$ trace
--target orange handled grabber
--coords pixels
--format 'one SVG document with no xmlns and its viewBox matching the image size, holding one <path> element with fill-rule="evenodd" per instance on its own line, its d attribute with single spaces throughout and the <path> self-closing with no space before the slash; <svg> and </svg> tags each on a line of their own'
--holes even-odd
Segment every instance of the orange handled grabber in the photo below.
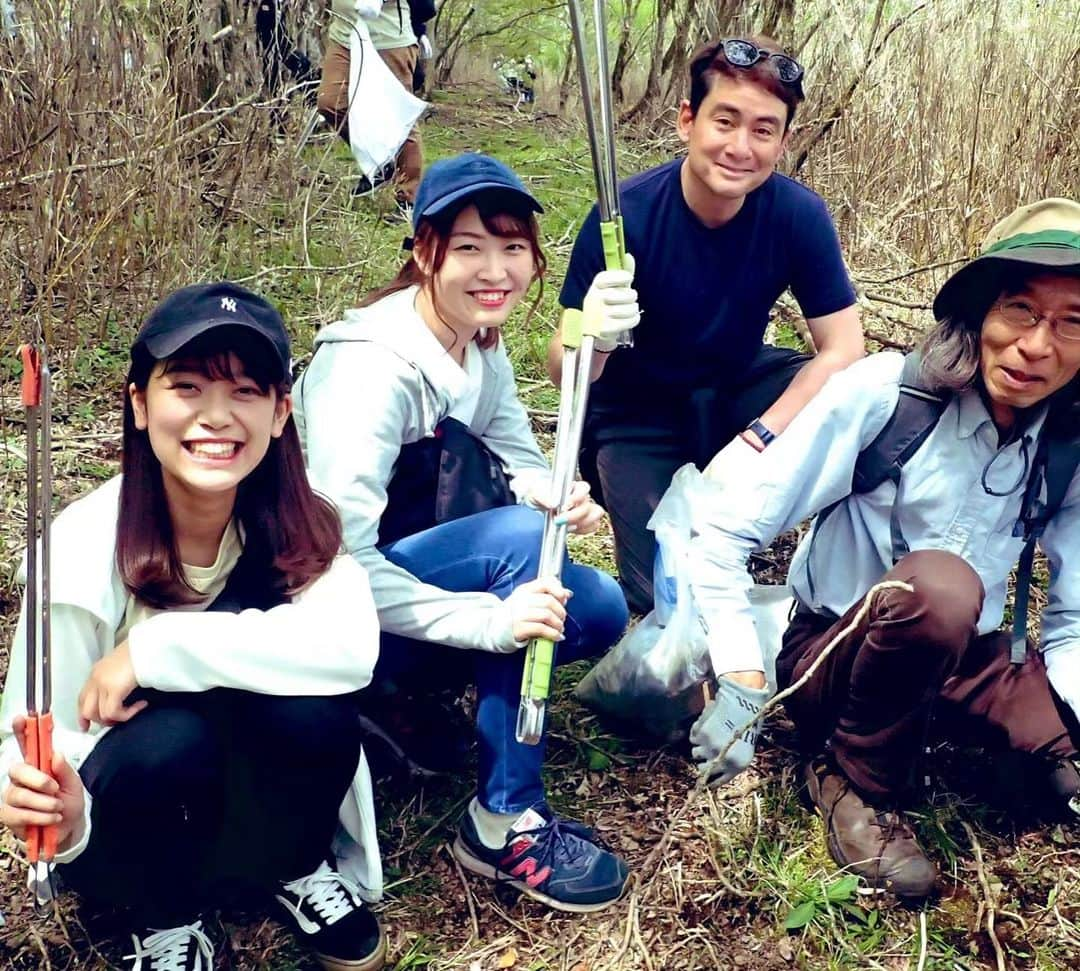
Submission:
<svg viewBox="0 0 1080 971">
<path fill-rule="evenodd" d="M 51 710 L 49 548 L 52 491 L 50 449 L 51 381 L 43 344 L 40 348 L 25 344 L 20 350 L 23 365 L 22 400 L 25 411 L 27 435 L 27 550 L 26 595 L 27 713 L 23 739 L 27 763 L 52 776 L 53 724 Z M 57 839 L 56 826 L 33 826 L 27 832 L 27 848 L 36 903 L 40 908 L 52 899 L 51 865 L 55 855 Z M 40 706 L 38 671 L 40 657 Z"/>
</svg>

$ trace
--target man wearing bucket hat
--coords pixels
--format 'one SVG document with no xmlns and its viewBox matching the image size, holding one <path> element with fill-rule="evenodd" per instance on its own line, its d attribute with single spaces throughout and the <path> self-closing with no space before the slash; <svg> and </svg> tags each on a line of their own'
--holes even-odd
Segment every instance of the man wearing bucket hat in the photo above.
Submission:
<svg viewBox="0 0 1080 971">
<path fill-rule="evenodd" d="M 933 304 L 937 322 L 917 354 L 878 353 L 833 376 L 773 447 L 760 454 L 738 439 L 720 453 L 709 470 L 712 491 L 698 523 L 691 555 L 692 586 L 709 631 L 737 670 L 762 668 L 746 591 L 752 582 L 744 569 L 750 554 L 811 515 L 817 516 L 788 571 L 797 606 L 776 664 L 781 689 L 803 677 L 837 634 L 853 622 L 868 590 L 882 579 L 905 581 L 910 589 L 890 589 L 873 598 L 868 611 L 785 703 L 810 758 L 804 776 L 809 798 L 824 820 L 829 850 L 836 862 L 863 877 L 872 887 L 914 899 L 928 896 L 937 873 L 897 809 L 911 789 L 929 733 L 1016 755 L 1016 761 L 1044 786 L 1052 808 L 1075 807 L 1080 781 L 1074 763 L 1080 736 L 1080 571 L 1068 560 L 1080 546 L 1080 378 L 1080 203 L 1050 198 L 1019 209 L 993 228 L 981 254 L 948 279 Z M 1026 591 L 1036 539 L 1047 559 L 1050 577 L 1039 645 L 1026 641 Z M 695 755 L 704 761 L 724 753 L 733 735 L 715 701 L 694 726 Z M 1019 558 L 1014 632 L 1001 630 L 1008 579 Z"/>
</svg>

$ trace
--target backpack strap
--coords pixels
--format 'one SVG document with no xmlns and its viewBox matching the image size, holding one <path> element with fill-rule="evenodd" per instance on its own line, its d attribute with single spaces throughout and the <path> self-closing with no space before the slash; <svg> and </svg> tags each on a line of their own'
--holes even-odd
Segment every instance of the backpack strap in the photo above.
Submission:
<svg viewBox="0 0 1080 971">
<path fill-rule="evenodd" d="M 1014 612 L 1010 656 L 1012 663 L 1023 664 L 1027 649 L 1027 619 L 1035 549 L 1048 523 L 1062 506 L 1067 492 L 1080 464 L 1080 436 L 1075 435 L 1077 405 L 1072 405 L 1048 416 L 1039 443 L 1023 499 L 1020 514 L 1012 535 L 1024 537 L 1025 544 L 1018 563 L 1014 599 Z"/>
<path fill-rule="evenodd" d="M 932 391 L 923 384 L 921 377 L 921 357 L 916 351 L 906 354 L 900 381 L 900 392 L 894 412 L 874 440 L 860 452 L 855 465 L 851 494 L 867 494 L 887 481 L 894 482 L 898 490 L 903 467 L 922 445 L 939 420 L 950 399 L 949 395 Z M 910 551 L 900 527 L 899 503 L 894 501 L 890 517 L 890 535 L 893 563 Z M 825 508 L 816 518 L 811 539 L 812 544 L 821 525 L 844 499 Z M 812 598 L 816 597 L 808 554 L 807 561 L 807 584 Z"/>
</svg>

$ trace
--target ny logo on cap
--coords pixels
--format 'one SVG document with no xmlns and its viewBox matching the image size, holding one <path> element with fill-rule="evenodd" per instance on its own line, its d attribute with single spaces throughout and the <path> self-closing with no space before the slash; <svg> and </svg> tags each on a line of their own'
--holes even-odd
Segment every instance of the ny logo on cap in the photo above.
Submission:
<svg viewBox="0 0 1080 971">
<path fill-rule="evenodd" d="M 236 299 L 229 297 L 221 297 L 221 307 L 226 310 L 232 313 L 236 312 L 237 308 Z"/>
</svg>

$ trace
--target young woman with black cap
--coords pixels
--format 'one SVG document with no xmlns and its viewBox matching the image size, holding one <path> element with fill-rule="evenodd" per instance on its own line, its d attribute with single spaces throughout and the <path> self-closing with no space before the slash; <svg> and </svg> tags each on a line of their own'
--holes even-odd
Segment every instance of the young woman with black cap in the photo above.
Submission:
<svg viewBox="0 0 1080 971">
<path fill-rule="evenodd" d="M 328 970 L 374 971 L 383 966 L 386 939 L 364 902 L 382 890 L 369 776 L 358 733 L 356 692 L 369 682 L 378 649 L 376 617 L 364 571 L 351 557 L 339 555 L 342 531 L 336 511 L 308 486 L 291 409 L 289 343 L 280 314 L 262 298 L 228 282 L 187 287 L 170 295 L 151 313 L 136 339 L 124 395 L 123 473 L 65 509 L 53 525 L 51 580 L 55 781 L 24 762 L 19 687 L 25 679 L 25 607 L 18 626 L 0 720 L 0 820 L 21 838 L 29 825 L 57 826 L 59 873 L 80 893 L 108 907 L 127 906 L 144 932 L 134 936 L 133 968 L 210 970 L 213 947 L 200 915 L 238 893 L 270 891 Z"/>
<path fill-rule="evenodd" d="M 463 817 L 453 852 L 470 871 L 503 881 L 555 908 L 570 911 L 596 911 L 618 899 L 626 882 L 627 866 L 583 827 L 557 817 L 546 804 L 541 776 L 544 748 L 515 741 L 524 645 L 536 636 L 557 640 L 559 663 L 601 653 L 617 639 L 627 620 L 625 601 L 613 578 L 597 570 L 567 562 L 560 581 L 537 577 L 543 518 L 537 508 L 549 504 L 550 474 L 519 400 L 500 328 L 545 269 L 534 214 L 541 206 L 512 171 L 491 157 L 469 154 L 432 164 L 417 192 L 411 257 L 393 281 L 318 335 L 316 353 L 297 391 L 297 412 L 312 483 L 339 505 L 347 548 L 368 571 L 383 633 L 376 685 L 408 687 L 413 695 L 472 676 L 477 686 L 478 792 Z M 592 301 L 605 334 L 624 330 L 636 323 L 637 309 L 629 272 L 601 274 Z M 580 482 L 564 515 L 574 532 L 591 533 L 604 515 Z"/>
</svg>

